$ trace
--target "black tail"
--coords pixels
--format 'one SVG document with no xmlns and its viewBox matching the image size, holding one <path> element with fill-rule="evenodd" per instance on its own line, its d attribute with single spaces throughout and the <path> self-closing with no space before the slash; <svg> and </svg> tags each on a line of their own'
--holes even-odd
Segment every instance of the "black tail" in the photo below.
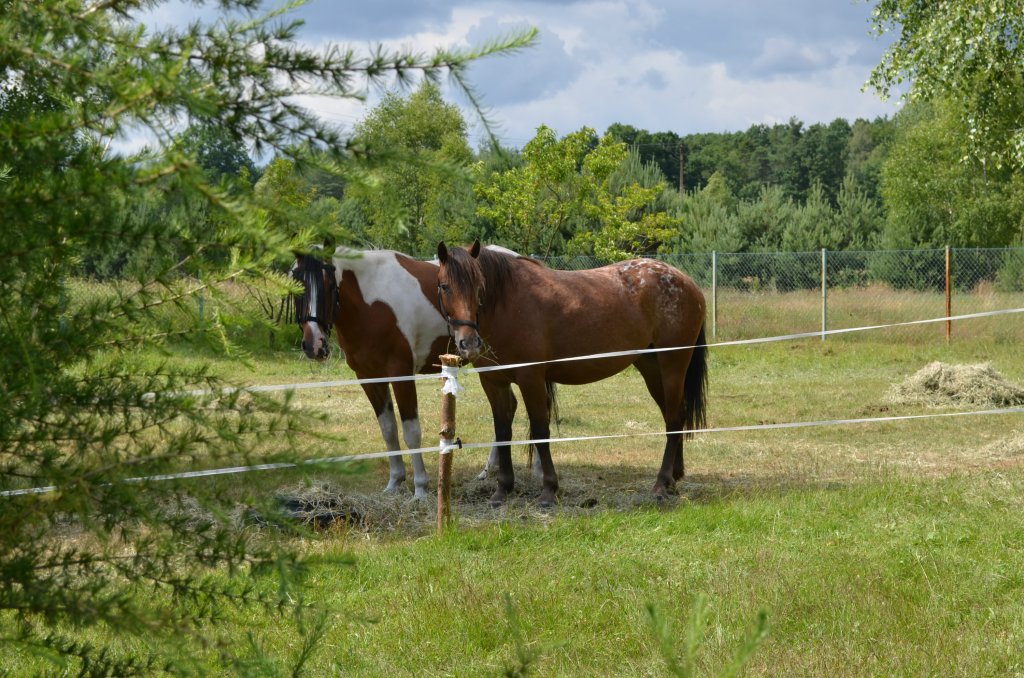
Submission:
<svg viewBox="0 0 1024 678">
<path fill-rule="evenodd" d="M 706 427 L 706 396 L 708 375 L 707 360 L 708 349 L 706 345 L 705 328 L 702 324 L 691 360 L 685 376 L 684 387 L 683 420 L 684 428 L 689 431 Z"/>
</svg>

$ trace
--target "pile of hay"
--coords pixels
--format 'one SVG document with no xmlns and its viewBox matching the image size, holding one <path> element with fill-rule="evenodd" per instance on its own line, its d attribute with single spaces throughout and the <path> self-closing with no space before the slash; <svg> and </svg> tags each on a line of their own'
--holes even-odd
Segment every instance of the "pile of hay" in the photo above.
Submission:
<svg viewBox="0 0 1024 678">
<path fill-rule="evenodd" d="M 1024 389 L 1009 381 L 989 364 L 963 365 L 949 365 L 939 362 L 933 362 L 890 390 L 889 397 L 890 402 L 903 405 L 924 405 L 932 407 L 963 405 L 994 407 L 1005 407 L 1024 406 Z"/>
<path fill-rule="evenodd" d="M 301 483 L 281 489 L 276 494 L 277 514 L 264 516 L 252 514 L 247 517 L 250 523 L 273 525 L 281 518 L 318 529 L 354 528 L 359 530 L 379 532 L 399 530 L 416 531 L 433 526 L 436 521 L 436 506 L 434 501 L 413 499 L 411 495 L 376 493 L 368 494 L 343 492 L 341 488 L 329 482 L 315 481 L 311 483 Z"/>
</svg>

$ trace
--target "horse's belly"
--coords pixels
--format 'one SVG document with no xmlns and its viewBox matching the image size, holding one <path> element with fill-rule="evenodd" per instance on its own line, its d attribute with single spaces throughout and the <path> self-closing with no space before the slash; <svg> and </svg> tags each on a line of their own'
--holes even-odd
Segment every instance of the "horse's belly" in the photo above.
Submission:
<svg viewBox="0 0 1024 678">
<path fill-rule="evenodd" d="M 610 377 L 626 369 L 638 358 L 634 355 L 630 356 L 610 358 L 591 359 L 561 363 L 550 363 L 546 373 L 547 380 L 569 385 L 587 384 Z"/>
</svg>

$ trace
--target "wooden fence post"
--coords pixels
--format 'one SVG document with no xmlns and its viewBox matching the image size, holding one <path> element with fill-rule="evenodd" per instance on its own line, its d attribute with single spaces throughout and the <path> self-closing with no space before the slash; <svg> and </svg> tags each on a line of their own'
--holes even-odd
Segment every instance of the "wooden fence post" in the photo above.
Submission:
<svg viewBox="0 0 1024 678">
<path fill-rule="evenodd" d="M 454 376 L 450 377 L 444 373 L 445 368 L 457 368 L 460 362 L 459 356 L 448 354 L 441 356 L 443 389 L 441 414 L 442 428 L 440 433 L 442 449 L 439 461 L 438 476 L 437 531 L 440 535 L 451 521 L 451 511 L 450 490 L 453 461 L 453 447 L 456 442 L 456 401 L 457 381 L 449 388 L 449 380 L 454 381 Z"/>
</svg>

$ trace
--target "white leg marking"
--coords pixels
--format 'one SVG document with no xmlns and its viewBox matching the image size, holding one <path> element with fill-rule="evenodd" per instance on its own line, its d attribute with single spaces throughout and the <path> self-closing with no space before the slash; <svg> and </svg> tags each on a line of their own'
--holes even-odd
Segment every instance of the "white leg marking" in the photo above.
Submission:
<svg viewBox="0 0 1024 678">
<path fill-rule="evenodd" d="M 422 498 L 427 496 L 428 476 L 423 459 L 422 454 L 411 454 L 414 474 L 415 497 Z M 408 449 L 416 449 L 420 447 L 422 438 L 420 423 L 418 417 L 402 421 L 404 438 Z"/>
<path fill-rule="evenodd" d="M 534 450 L 532 468 L 533 473 L 536 478 L 543 478 L 543 472 L 539 455 Z"/>
<path fill-rule="evenodd" d="M 486 480 L 490 471 L 497 468 L 498 464 L 498 445 L 493 445 L 490 451 L 488 459 L 484 467 L 478 475 L 477 480 Z"/>
<path fill-rule="evenodd" d="M 398 437 L 397 424 L 393 408 L 387 407 L 378 418 L 378 423 L 388 451 L 396 451 L 401 449 Z M 403 485 L 406 477 L 405 472 L 404 461 L 400 455 L 389 456 L 390 474 L 388 484 L 384 492 L 395 492 Z"/>
</svg>

